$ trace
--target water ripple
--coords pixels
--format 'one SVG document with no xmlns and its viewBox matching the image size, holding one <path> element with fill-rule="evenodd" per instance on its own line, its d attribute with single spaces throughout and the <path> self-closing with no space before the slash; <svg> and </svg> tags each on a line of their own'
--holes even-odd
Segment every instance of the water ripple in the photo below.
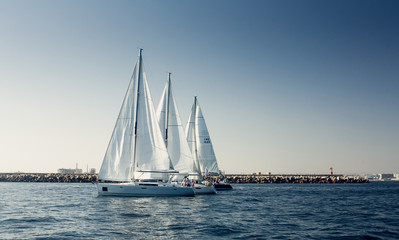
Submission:
<svg viewBox="0 0 399 240">
<path fill-rule="evenodd" d="M 249 184 L 241 185 L 234 185 L 235 190 L 222 192 L 212 196 L 198 196 L 190 198 L 133 198 L 97 197 L 96 188 L 91 184 L 23 183 L 0 183 L 1 192 L 0 199 L 0 239 L 183 239 L 399 239 L 399 203 L 393 199 L 399 199 L 399 182 L 374 182 L 369 184 L 301 185 L 290 184 L 274 185 Z"/>
</svg>

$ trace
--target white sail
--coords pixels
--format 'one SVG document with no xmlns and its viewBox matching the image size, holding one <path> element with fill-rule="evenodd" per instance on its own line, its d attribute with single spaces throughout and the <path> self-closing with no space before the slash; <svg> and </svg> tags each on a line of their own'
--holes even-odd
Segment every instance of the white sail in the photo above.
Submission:
<svg viewBox="0 0 399 240">
<path fill-rule="evenodd" d="M 133 137 L 134 122 L 136 99 L 136 77 L 138 69 L 138 61 L 137 61 L 126 93 L 109 143 L 98 177 L 100 180 L 119 181 L 129 181 L 132 177 L 132 170 L 131 172 L 133 157 L 133 148 L 134 135 Z"/>
<path fill-rule="evenodd" d="M 179 171 L 179 173 L 183 173 L 187 174 L 192 173 L 197 173 L 197 172 L 191 152 L 187 143 L 183 127 L 174 96 L 172 91 L 170 77 L 170 72 L 168 75 L 168 80 L 166 84 L 156 111 L 161 131 L 173 166 L 175 170 Z"/>
<path fill-rule="evenodd" d="M 198 162 L 196 142 L 195 125 L 196 101 L 196 97 L 190 113 L 186 127 L 186 139 L 189 147 L 192 154 L 196 169 L 201 173 L 202 171 L 199 162 Z"/>
<path fill-rule="evenodd" d="M 169 158 L 156 117 L 155 112 L 146 77 L 143 66 L 141 51 L 137 62 L 119 115 L 108 147 L 103 162 L 99 175 L 99 180 L 124 181 L 132 180 L 134 178 L 151 178 L 152 173 L 144 173 L 142 172 L 166 171 L 170 170 Z"/>
<path fill-rule="evenodd" d="M 191 113 L 189 117 L 188 122 L 186 128 L 186 137 L 194 158 L 196 161 L 202 174 L 204 175 L 207 173 L 215 174 L 219 174 L 219 170 L 216 158 L 209 133 L 201 109 L 199 105 L 196 96 L 194 102 Z"/>
<path fill-rule="evenodd" d="M 200 165 L 204 172 L 207 170 L 210 173 L 215 174 L 219 174 L 219 170 L 216 158 L 209 133 L 200 107 L 197 100 L 196 119 L 196 132 L 197 148 L 197 152 Z"/>
</svg>

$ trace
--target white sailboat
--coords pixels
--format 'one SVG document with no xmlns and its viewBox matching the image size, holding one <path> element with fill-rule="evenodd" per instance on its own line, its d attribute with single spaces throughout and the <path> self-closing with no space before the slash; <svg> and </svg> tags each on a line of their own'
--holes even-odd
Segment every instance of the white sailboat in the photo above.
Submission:
<svg viewBox="0 0 399 240">
<path fill-rule="evenodd" d="M 188 121 L 186 127 L 186 135 L 187 141 L 192 152 L 196 166 L 199 170 L 202 176 L 216 176 L 220 175 L 220 173 L 216 157 L 207 126 L 197 99 L 197 97 L 194 97 L 194 101 Z M 232 189 L 231 185 L 222 181 L 221 183 L 214 183 L 216 190 L 225 190 Z"/>
<path fill-rule="evenodd" d="M 142 49 L 140 49 L 138 58 L 116 123 L 100 170 L 98 178 L 97 188 L 99 195 L 140 196 L 176 196 L 195 195 L 194 190 L 190 187 L 172 185 L 169 181 L 169 173 L 176 172 L 170 162 L 169 156 L 158 124 L 143 65 L 142 56 Z"/>
<path fill-rule="evenodd" d="M 193 180 L 197 180 L 201 179 L 201 175 L 196 166 L 190 149 L 187 142 L 175 99 L 172 90 L 171 73 L 168 73 L 168 79 L 166 84 L 156 111 L 161 131 L 173 166 L 175 170 L 179 171 L 179 174 L 174 176 L 178 181 L 182 181 L 186 176 Z M 209 185 L 191 182 L 197 194 L 215 194 L 216 192 L 215 188 L 211 185 Z"/>
</svg>

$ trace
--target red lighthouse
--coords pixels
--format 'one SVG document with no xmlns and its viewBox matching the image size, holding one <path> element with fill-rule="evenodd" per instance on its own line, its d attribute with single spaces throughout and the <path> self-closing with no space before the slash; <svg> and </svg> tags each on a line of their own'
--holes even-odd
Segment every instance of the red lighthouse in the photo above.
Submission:
<svg viewBox="0 0 399 240">
<path fill-rule="evenodd" d="M 330 175 L 333 175 L 333 169 L 334 168 L 330 167 Z"/>
</svg>

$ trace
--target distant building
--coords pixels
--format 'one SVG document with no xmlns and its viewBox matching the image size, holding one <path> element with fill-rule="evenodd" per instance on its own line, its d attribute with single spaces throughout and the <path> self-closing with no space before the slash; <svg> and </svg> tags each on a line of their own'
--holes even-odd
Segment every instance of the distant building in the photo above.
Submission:
<svg viewBox="0 0 399 240">
<path fill-rule="evenodd" d="M 63 174 L 82 174 L 83 170 L 82 172 L 82 169 L 65 169 L 61 168 L 60 170 L 59 168 L 57 172 Z"/>
<path fill-rule="evenodd" d="M 78 163 L 76 163 L 76 168 L 74 169 L 63 169 L 65 168 L 58 169 L 58 171 L 56 172 L 63 174 L 82 174 L 83 172 L 83 170 L 82 169 L 78 169 Z"/>
<path fill-rule="evenodd" d="M 379 178 L 379 180 L 389 180 L 393 178 L 394 178 L 394 174 L 378 174 Z"/>
<path fill-rule="evenodd" d="M 95 168 L 91 168 L 89 173 L 92 174 L 96 174 L 96 169 Z"/>
</svg>

